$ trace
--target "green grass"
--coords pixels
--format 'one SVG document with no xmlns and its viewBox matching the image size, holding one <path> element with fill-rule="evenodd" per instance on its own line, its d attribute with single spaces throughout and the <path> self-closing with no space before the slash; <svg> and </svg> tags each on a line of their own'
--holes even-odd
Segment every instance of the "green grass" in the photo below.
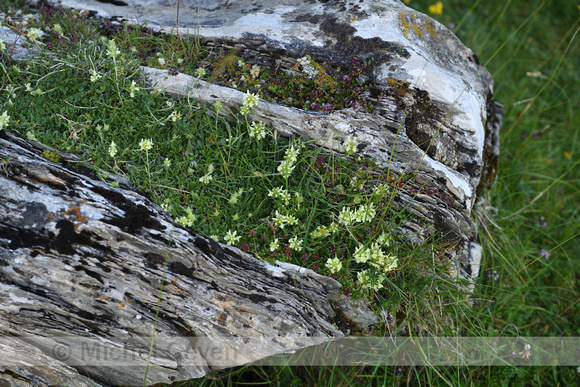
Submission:
<svg viewBox="0 0 580 387">
<path fill-rule="evenodd" d="M 370 241 L 384 234 L 397 241 L 394 218 L 410 219 L 410 214 L 390 204 L 401 176 L 374 175 L 372 161 L 327 154 L 298 139 L 280 139 L 270 127 L 265 138 L 250 137 L 251 122 L 243 115 L 225 118 L 214 114 L 216 107 L 201 106 L 195 100 L 177 100 L 149 92 L 134 71 L 138 64 L 160 65 L 159 58 L 165 58 L 164 68 L 193 73 L 200 67 L 208 69 L 205 78 L 217 81 L 227 73 L 230 80 L 245 74 L 247 82 L 236 85 L 257 93 L 249 64 L 237 67 L 235 53 L 215 52 L 204 46 L 203 41 L 156 35 L 146 30 L 126 28 L 114 32 L 109 25 L 102 29 L 78 19 L 46 16 L 44 27 L 59 22 L 68 38 L 51 35 L 49 43 L 66 53 L 16 67 L 5 52 L 0 62 L 3 72 L 0 112 L 9 111 L 9 128 L 61 150 L 78 153 L 86 164 L 126 176 L 184 225 L 223 241 L 228 232 L 234 244 L 266 260 L 284 259 L 331 274 L 325 262 L 337 256 L 344 266 L 334 275 L 353 296 L 367 297 L 376 307 L 427 325 L 432 335 L 509 336 L 580 336 L 578 283 L 580 244 L 578 142 L 580 122 L 577 59 L 580 53 L 577 32 L 580 25 L 579 10 L 571 1 L 444 1 L 443 14 L 434 16 L 445 25 L 454 24 L 454 32 L 484 63 L 495 79 L 495 99 L 505 105 L 498 178 L 492 189 L 481 198 L 486 211 L 472 214 L 479 222 L 484 254 L 482 271 L 469 309 L 456 287 L 415 275 L 420 268 L 413 264 L 434 251 L 441 255 L 448 246 L 434 240 L 422 246 L 383 244 L 382 253 L 398 257 L 396 270 L 376 271 L 370 263 L 357 264 L 348 259 L 361 244 L 370 247 Z M 580 377 L 573 367 L 244 367 L 213 374 L 201 381 L 186 384 L 233 385 L 241 384 L 320 385 L 571 385 Z M 374 203 L 375 218 L 345 227 L 336 218 L 343 207 L 354 209 Z M 389 293 L 359 286 L 356 273 L 366 269 L 376 278 L 382 274 Z M 99 42 L 102 33 L 114 38 L 122 54 L 114 60 L 88 40 Z M 277 171 L 290 147 L 301 147 L 288 179 Z M 331 103 L 333 98 L 343 97 L 348 90 L 333 90 L 331 78 L 318 104 Z M 370 185 L 379 182 L 390 190 L 385 200 L 378 200 Z M 320 226 L 330 228 L 333 222 L 339 230 L 317 238 L 311 233 Z M 278 186 L 289 192 L 288 202 L 267 195 Z M 433 2 L 411 0 L 408 5 L 424 13 Z M 429 313 L 443 304 L 447 320 L 440 321 Z M 144 151 L 139 144 L 142 139 L 152 139 L 153 147 Z M 302 241 L 301 250 L 289 247 L 293 236 Z M 93 69 L 103 78 L 91 83 Z M 14 86 L 11 106 L 5 97 Z M 293 215 L 298 223 L 275 214 Z M 111 158 L 111 141 L 118 151 Z M 269 251 L 276 238 L 280 247 Z M 442 294 L 447 294 L 444 303 L 437 300 Z M 299 78 L 284 81 L 302 84 Z"/>
</svg>

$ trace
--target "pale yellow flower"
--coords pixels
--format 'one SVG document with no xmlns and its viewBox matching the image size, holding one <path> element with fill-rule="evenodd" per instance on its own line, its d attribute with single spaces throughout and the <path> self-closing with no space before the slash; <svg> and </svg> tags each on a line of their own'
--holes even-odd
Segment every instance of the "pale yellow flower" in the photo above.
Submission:
<svg viewBox="0 0 580 387">
<path fill-rule="evenodd" d="M 240 236 L 237 236 L 237 231 L 233 231 L 229 230 L 228 231 L 225 236 L 224 239 L 228 245 L 232 245 L 237 242 L 240 238 Z"/>
<path fill-rule="evenodd" d="M 7 111 L 5 111 L 0 117 L 0 130 L 1 130 L 9 125 L 8 124 L 10 117 L 7 113 Z"/>
<path fill-rule="evenodd" d="M 35 28 L 31 28 L 28 30 L 27 37 L 34 40 L 35 40 L 41 37 L 43 33 L 40 29 Z"/>
<path fill-rule="evenodd" d="M 109 151 L 108 149 L 109 154 L 113 159 L 117 153 L 117 149 L 116 145 L 114 141 L 112 141 L 109 147 Z"/>
<path fill-rule="evenodd" d="M 258 95 L 250 93 L 248 90 L 245 95 L 244 93 L 243 100 L 243 105 L 249 107 L 247 108 L 251 108 L 257 106 L 258 102 Z"/>
<path fill-rule="evenodd" d="M 332 273 L 336 273 L 340 271 L 342 267 L 342 263 L 340 261 L 336 256 L 334 259 L 328 259 L 325 265 L 330 271 Z"/>
<path fill-rule="evenodd" d="M 139 145 L 141 149 L 147 151 L 151 149 L 153 145 L 153 141 L 150 139 L 141 139 Z"/>
</svg>

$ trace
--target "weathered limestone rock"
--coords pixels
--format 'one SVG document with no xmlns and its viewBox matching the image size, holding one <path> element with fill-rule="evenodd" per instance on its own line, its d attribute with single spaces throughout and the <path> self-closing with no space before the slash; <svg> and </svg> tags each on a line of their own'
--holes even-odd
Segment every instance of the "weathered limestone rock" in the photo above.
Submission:
<svg viewBox="0 0 580 387">
<path fill-rule="evenodd" d="M 11 55 L 13 59 L 20 60 L 25 59 L 31 56 L 36 55 L 39 51 L 36 47 L 32 46 L 24 37 L 16 33 L 8 27 L 0 25 L 0 39 L 3 40 L 6 46 L 7 50 Z"/>
<path fill-rule="evenodd" d="M 142 384 L 156 312 L 159 289 L 164 282 L 147 384 L 197 378 L 214 369 L 229 367 L 341 337 L 343 333 L 333 326 L 330 315 L 357 316 L 342 300 L 334 311 L 329 303 L 339 287 L 337 282 L 289 264 L 274 266 L 261 263 L 240 251 L 190 233 L 173 223 L 163 212 L 120 180 L 120 188 L 114 189 L 84 172 L 72 170 L 67 161 L 74 156 L 65 155 L 61 164 L 50 163 L 38 156 L 43 150 L 4 132 L 0 140 L 0 287 L 0 381 L 19 386 L 18 375 L 29 383 L 89 385 L 93 383 L 133 385 Z M 375 86 L 366 98 L 374 102 L 377 115 L 351 109 L 322 113 L 260 101 L 255 118 L 272 123 L 281 135 L 299 135 L 339 153 L 347 136 L 355 136 L 360 144 L 356 155 L 372 157 L 393 175 L 414 174 L 402 186 L 395 202 L 424 220 L 402 225 L 399 231 L 417 243 L 434 234 L 456 241 L 456 249 L 448 254 L 463 278 L 476 277 L 482 248 L 476 242 L 477 230 L 470 216 L 478 188 L 494 180 L 494 162 L 499 152 L 498 137 L 502 107 L 493 100 L 491 76 L 473 55 L 450 31 L 431 19 L 395 1 L 309 1 L 305 0 L 201 1 L 179 1 L 179 33 L 198 33 L 212 48 L 236 48 L 245 61 L 279 71 L 288 71 L 301 56 L 309 55 L 338 77 L 349 72 L 353 57 L 370 63 L 365 76 Z M 150 25 L 166 32 L 175 32 L 177 1 L 152 1 L 112 2 L 60 0 L 63 6 L 97 11 L 102 16 L 121 15 L 131 21 L 150 21 Z M 169 76 L 166 71 L 144 68 L 151 81 L 175 94 L 191 95 L 209 103 L 221 101 L 224 113 L 237 110 L 242 102 L 242 93 L 183 75 Z M 87 363 L 87 350 L 110 356 Z M 215 358 L 215 348 L 232 348 L 228 357 Z M 365 314 L 363 330 L 373 323 L 371 313 Z"/>
<path fill-rule="evenodd" d="M 351 69 L 353 57 L 369 63 L 365 77 L 376 86 L 367 97 L 376 105 L 375 115 L 346 108 L 329 114 L 288 107 L 263 101 L 257 107 L 256 118 L 272 123 L 282 135 L 297 134 L 331 150 L 342 152 L 344 140 L 351 134 L 360 142 L 357 155 L 369 156 L 394 175 L 412 173 L 414 178 L 406 181 L 396 203 L 426 221 L 407 223 L 399 231 L 418 243 L 431 235 L 442 236 L 455 242 L 457 248 L 448 257 L 458 265 L 457 274 L 464 278 L 477 277 L 481 252 L 476 227 L 470 216 L 478 188 L 493 181 L 496 160 L 499 153 L 499 129 L 503 112 L 501 106 L 493 100 L 493 79 L 474 54 L 450 31 L 434 20 L 405 6 L 400 1 L 307 1 L 303 0 L 261 1 L 245 1 L 185 0 L 178 2 L 138 0 L 121 7 L 94 1 L 63 0 L 61 5 L 97 11 L 102 16 L 122 15 L 130 21 L 147 20 L 150 26 L 166 32 L 196 34 L 206 40 L 210 47 L 232 49 L 248 63 L 257 64 L 273 71 L 288 71 L 301 56 L 309 55 L 319 63 L 324 63 L 328 72 L 340 77 Z M 152 83 L 172 93 L 185 95 L 193 89 L 192 96 L 211 103 L 219 100 L 225 106 L 224 113 L 238 109 L 242 102 L 242 92 L 196 81 L 186 75 L 170 76 L 166 71 L 144 68 Z"/>
<path fill-rule="evenodd" d="M 333 325 L 334 310 L 330 300 L 336 297 L 341 284 L 332 279 L 287 263 L 272 266 L 236 249 L 193 234 L 173 222 L 161 209 L 133 190 L 119 177 L 120 188 L 113 188 L 96 178 L 89 169 L 72 167 L 78 164 L 74 156 L 59 153 L 63 158 L 57 165 L 39 156 L 45 148 L 0 130 L 0 381 L 16 387 L 20 378 L 30 385 L 143 385 L 153 330 L 155 338 L 147 380 L 147 385 L 198 378 L 213 370 L 245 364 L 271 355 L 284 353 L 343 337 L 343 333 Z M 355 315 L 341 301 L 344 309 L 340 314 Z"/>
</svg>

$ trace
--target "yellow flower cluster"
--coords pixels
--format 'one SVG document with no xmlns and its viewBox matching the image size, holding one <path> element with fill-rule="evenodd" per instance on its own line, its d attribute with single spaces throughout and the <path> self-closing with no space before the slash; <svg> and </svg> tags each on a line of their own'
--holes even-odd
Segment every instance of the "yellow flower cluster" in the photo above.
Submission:
<svg viewBox="0 0 580 387">
<path fill-rule="evenodd" d="M 443 14 L 443 4 L 441 1 L 437 1 L 434 5 L 430 5 L 428 8 L 429 12 L 430 13 L 434 15 L 439 15 Z"/>
</svg>

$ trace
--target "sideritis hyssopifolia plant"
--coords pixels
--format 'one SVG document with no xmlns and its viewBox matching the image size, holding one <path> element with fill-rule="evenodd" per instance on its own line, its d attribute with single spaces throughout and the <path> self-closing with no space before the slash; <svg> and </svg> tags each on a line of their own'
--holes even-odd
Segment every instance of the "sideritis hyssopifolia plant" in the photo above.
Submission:
<svg viewBox="0 0 580 387">
<path fill-rule="evenodd" d="M 265 123 L 255 120 L 252 113 L 262 98 L 327 112 L 342 108 L 369 109 L 359 97 L 368 85 L 363 80 L 364 64 L 354 58 L 354 71 L 337 79 L 308 56 L 298 59 L 291 71 L 272 74 L 265 68 L 248 64 L 234 55 L 219 74 L 207 71 L 196 64 L 191 70 L 197 80 L 211 78 L 245 92 L 238 117 L 222 117 L 220 101 L 211 107 L 200 105 L 193 99 L 182 100 L 170 98 L 147 88 L 139 74 L 138 64 L 153 54 L 156 67 L 183 70 L 191 53 L 182 39 L 166 37 L 160 42 L 163 52 L 153 49 L 157 38 L 146 31 L 128 28 L 86 41 L 76 35 L 69 19 L 47 15 L 37 26 L 47 32 L 42 43 L 53 54 L 28 64 L 27 72 L 10 69 L 7 85 L 3 90 L 17 106 L 4 112 L 0 119 L 3 126 L 16 121 L 14 128 L 60 149 L 83 152 L 89 164 L 125 175 L 184 226 L 269 261 L 282 260 L 305 266 L 343 282 L 345 294 L 370 295 L 398 278 L 409 260 L 393 230 L 392 218 L 405 219 L 409 215 L 392 207 L 391 202 L 398 189 L 396 179 L 381 171 L 375 172 L 372 161 L 356 157 L 358 141 L 355 135 L 342 140 L 344 154 L 327 154 L 307 140 L 281 138 Z M 61 111 L 75 137 L 67 136 L 61 121 L 46 113 L 46 109 Z M 66 108 L 55 105 L 66 98 Z M 25 111 L 34 112 L 31 120 Z"/>
</svg>

